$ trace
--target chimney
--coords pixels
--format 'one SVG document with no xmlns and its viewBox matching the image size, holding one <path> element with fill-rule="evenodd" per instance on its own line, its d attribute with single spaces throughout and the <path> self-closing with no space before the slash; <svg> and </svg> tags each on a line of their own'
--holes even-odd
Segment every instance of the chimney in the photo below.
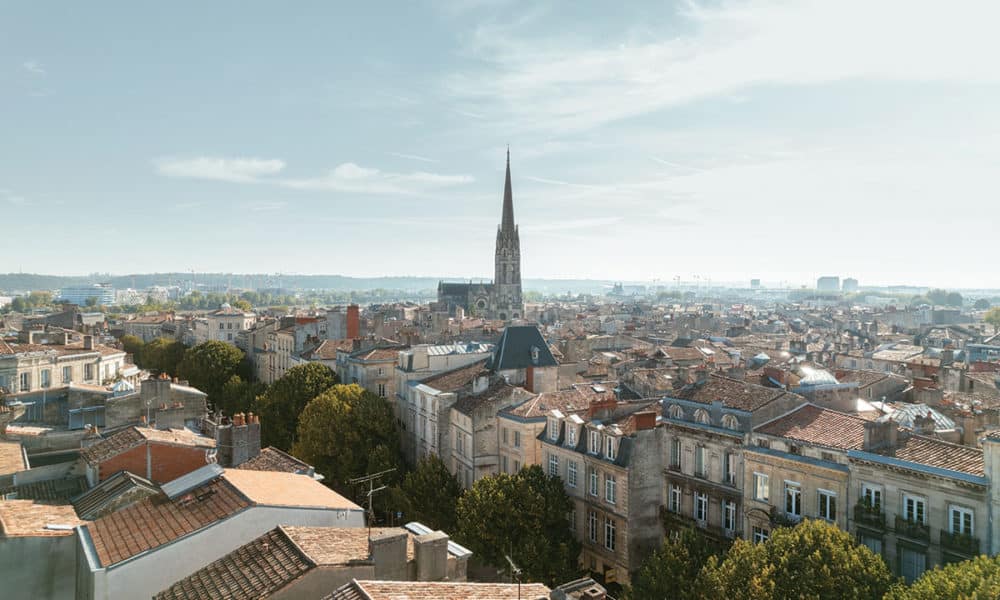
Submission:
<svg viewBox="0 0 1000 600">
<path fill-rule="evenodd" d="M 476 376 L 473 382 L 473 388 L 472 392 L 474 395 L 485 392 L 489 387 L 490 378 L 488 373 L 482 372 Z"/>
<path fill-rule="evenodd" d="M 936 425 L 934 419 L 929 411 L 925 416 L 918 415 L 913 418 L 914 429 L 918 434 L 925 435 L 932 435 L 935 433 Z"/>
<path fill-rule="evenodd" d="M 84 335 L 83 338 L 83 348 L 86 350 L 94 350 L 94 337 L 91 335 Z"/>
<path fill-rule="evenodd" d="M 346 316 L 346 337 L 353 339 L 360 337 L 360 321 L 359 306 L 356 304 L 352 304 L 347 307 Z"/>
<path fill-rule="evenodd" d="M 447 576 L 447 564 L 448 552 L 447 547 L 449 539 L 448 535 L 440 531 L 438 531 L 414 537 L 414 546 L 417 572 L 416 581 L 443 581 Z"/>
<path fill-rule="evenodd" d="M 891 419 L 880 420 L 874 421 L 864 422 L 864 434 L 863 449 L 866 451 L 872 451 L 880 449 L 894 449 L 897 443 L 898 433 L 898 424 Z"/>
<path fill-rule="evenodd" d="M 636 412 L 633 416 L 635 430 L 647 430 L 654 429 L 656 425 L 656 414 L 654 411 L 644 410 L 645 411 Z"/>
<path fill-rule="evenodd" d="M 940 362 L 941 366 L 949 366 L 953 364 L 954 360 L 954 349 L 946 349 L 941 351 L 941 355 Z"/>
<path fill-rule="evenodd" d="M 407 555 L 407 549 L 409 534 L 402 530 L 396 529 L 373 535 L 369 540 L 369 558 L 373 565 L 373 580 L 406 580 L 408 572 Z"/>
</svg>

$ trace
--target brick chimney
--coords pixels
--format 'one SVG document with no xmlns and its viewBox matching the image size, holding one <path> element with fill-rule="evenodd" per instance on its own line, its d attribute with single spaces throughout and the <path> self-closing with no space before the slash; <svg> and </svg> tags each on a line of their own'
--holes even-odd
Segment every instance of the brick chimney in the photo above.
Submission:
<svg viewBox="0 0 1000 600">
<path fill-rule="evenodd" d="M 352 304 L 347 307 L 346 316 L 346 337 L 353 339 L 360 337 L 360 315 L 359 306 L 356 304 Z"/>
<path fill-rule="evenodd" d="M 83 348 L 86 350 L 94 350 L 94 337 L 91 335 L 84 335 L 83 338 Z"/>
<path fill-rule="evenodd" d="M 637 412 L 633 415 L 634 425 L 636 430 L 645 430 L 654 429 L 656 425 L 656 419 L 657 415 L 655 411 L 645 410 L 643 411 Z"/>
<path fill-rule="evenodd" d="M 933 435 L 935 432 L 936 424 L 930 412 L 926 413 L 928 414 L 922 416 L 920 415 L 915 416 L 913 420 L 914 429 L 918 434 L 925 435 Z"/>
</svg>

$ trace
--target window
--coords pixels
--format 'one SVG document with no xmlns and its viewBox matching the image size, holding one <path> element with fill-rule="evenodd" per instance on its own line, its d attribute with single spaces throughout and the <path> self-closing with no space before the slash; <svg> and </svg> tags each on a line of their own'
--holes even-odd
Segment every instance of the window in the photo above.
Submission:
<svg viewBox="0 0 1000 600">
<path fill-rule="evenodd" d="M 597 520 L 596 513 L 590 510 L 588 518 L 588 530 L 589 540 L 596 543 L 597 539 Z"/>
<path fill-rule="evenodd" d="M 378 367 L 377 372 L 378 375 L 380 376 L 384 375 L 384 368 L 382 367 Z"/>
<path fill-rule="evenodd" d="M 576 532 L 577 528 L 576 510 L 574 507 L 569 513 L 568 520 L 569 518 L 569 527 L 571 532 Z"/>
<path fill-rule="evenodd" d="M 736 508 L 737 506 L 735 501 L 723 501 L 722 505 L 723 519 L 723 527 L 726 531 L 735 532 L 736 528 L 737 512 Z"/>
<path fill-rule="evenodd" d="M 755 440 L 755 443 L 757 447 L 766 448 L 770 448 L 770 441 L 766 439 L 759 438 Z"/>
<path fill-rule="evenodd" d="M 378 393 L 379 397 L 384 398 L 386 397 L 386 391 L 385 384 L 383 383 L 379 383 L 378 386 Z"/>
<path fill-rule="evenodd" d="M 598 454 L 600 450 L 600 446 L 599 433 L 596 431 L 590 431 L 589 448 L 590 453 L 594 454 Z"/>
<path fill-rule="evenodd" d="M 574 461 L 568 461 L 567 466 L 567 482 L 570 487 L 576 487 L 577 483 L 577 463 Z"/>
<path fill-rule="evenodd" d="M 695 476 L 704 478 L 706 477 L 705 458 L 705 447 L 700 445 L 695 448 Z"/>
<path fill-rule="evenodd" d="M 549 465 L 548 472 L 549 476 L 553 477 L 557 477 L 559 474 L 559 461 L 557 456 L 550 454 L 549 457 Z"/>
<path fill-rule="evenodd" d="M 769 476 L 761 473 L 754 473 L 753 477 L 754 487 L 754 499 L 765 502 L 769 501 Z"/>
<path fill-rule="evenodd" d="M 613 505 L 616 501 L 616 478 L 612 475 L 605 475 L 605 500 Z"/>
<path fill-rule="evenodd" d="M 590 487 L 589 491 L 591 496 L 598 496 L 598 475 L 597 471 L 592 469 L 590 472 Z"/>
<path fill-rule="evenodd" d="M 69 366 L 63 366 L 62 369 L 62 383 L 70 383 L 72 378 L 71 374 L 73 369 Z"/>
<path fill-rule="evenodd" d="M 880 510 L 882 502 L 882 487 L 866 483 L 862 483 L 862 492 L 861 499 L 866 505 Z"/>
<path fill-rule="evenodd" d="M 681 490 L 679 486 L 671 484 L 669 492 L 669 502 L 668 507 L 671 512 L 679 513 L 681 509 Z"/>
<path fill-rule="evenodd" d="M 695 410 L 695 418 L 696 422 L 706 425 L 710 423 L 710 418 L 709 414 L 706 410 L 702 409 Z"/>
<path fill-rule="evenodd" d="M 501 458 L 502 472 L 507 473 L 508 473 L 508 458 L 506 455 L 502 455 Z"/>
<path fill-rule="evenodd" d="M 739 421 L 735 416 L 730 414 L 725 414 L 722 419 L 722 425 L 726 428 L 732 430 L 739 430 Z"/>
<path fill-rule="evenodd" d="M 820 489 L 818 492 L 819 506 L 818 513 L 820 518 L 830 521 L 835 521 L 837 517 L 837 497 L 835 492 Z"/>
<path fill-rule="evenodd" d="M 26 391 L 30 390 L 30 373 L 20 373 L 20 391 Z M 88 364 L 87 367 L 91 367 Z"/>
<path fill-rule="evenodd" d="M 800 455 L 801 451 L 799 446 L 794 444 L 790 444 L 789 447 L 789 453 L 796 455 Z"/>
<path fill-rule="evenodd" d="M 785 511 L 788 516 L 793 517 L 801 517 L 801 485 L 796 482 L 785 481 Z"/>
<path fill-rule="evenodd" d="M 769 531 L 765 529 L 760 527 L 754 526 L 752 529 L 752 539 L 753 543 L 761 543 L 766 542 L 769 538 Z"/>
<path fill-rule="evenodd" d="M 695 520 L 703 523 L 707 521 L 708 515 L 708 498 L 707 494 L 701 493 L 694 493 L 694 510 L 693 515 Z"/>
<path fill-rule="evenodd" d="M 882 539 L 878 537 L 874 537 L 865 535 L 861 535 L 860 539 L 860 543 L 870 549 L 873 553 L 881 555 L 883 546 Z"/>
<path fill-rule="evenodd" d="M 736 485 L 736 455 L 731 452 L 724 453 L 723 462 L 724 475 L 723 473 L 724 482 L 730 485 Z"/>
<path fill-rule="evenodd" d="M 972 510 L 962 507 L 951 505 L 949 508 L 949 531 L 953 534 L 964 534 L 969 536 L 973 536 L 973 514 Z"/>
<path fill-rule="evenodd" d="M 41 385 L 44 389 L 50 387 L 51 383 L 51 369 L 43 369 L 41 372 Z"/>
<path fill-rule="evenodd" d="M 904 515 L 907 520 L 923 524 L 925 523 L 925 500 L 921 497 L 904 494 Z"/>
<path fill-rule="evenodd" d="M 520 431 L 516 430 L 514 432 L 514 447 L 518 447 L 518 449 L 521 445 L 520 441 Z"/>
<path fill-rule="evenodd" d="M 219 329 L 222 330 L 225 328 L 225 324 L 221 322 L 219 324 Z"/>
<path fill-rule="evenodd" d="M 554 441 L 558 439 L 559 431 L 559 421 L 551 417 L 548 421 L 548 435 L 549 439 Z"/>
<path fill-rule="evenodd" d="M 227 324 L 227 329 L 233 329 L 233 322 L 232 324 L 231 322 Z"/>
<path fill-rule="evenodd" d="M 610 551 L 614 552 L 616 545 L 616 525 L 613 519 L 606 517 L 605 520 L 605 548 Z"/>
<path fill-rule="evenodd" d="M 683 410 L 678 404 L 672 404 L 669 409 L 669 417 L 673 419 L 677 419 L 679 420 L 683 419 Z"/>
<path fill-rule="evenodd" d="M 567 444 L 572 447 L 576 445 L 576 427 L 571 427 L 567 424 Z"/>
<path fill-rule="evenodd" d="M 89 381 L 94 378 L 93 369 L 93 364 L 85 364 L 85 380 Z"/>
<path fill-rule="evenodd" d="M 821 459 L 828 462 L 835 462 L 834 454 L 830 452 L 824 452 L 821 452 Z"/>
<path fill-rule="evenodd" d="M 680 469 L 681 461 L 681 443 L 679 438 L 673 438 L 670 442 L 670 467 L 677 469 Z"/>
<path fill-rule="evenodd" d="M 615 460 L 615 453 L 616 439 L 611 436 L 606 436 L 606 458 L 610 460 Z"/>
<path fill-rule="evenodd" d="M 508 445 L 508 430 L 505 426 L 502 429 L 502 440 L 504 445 Z"/>
<path fill-rule="evenodd" d="M 521 468 L 520 463 L 518 460 L 514 460 L 514 467 L 513 472 L 515 473 L 519 472 Z"/>
</svg>

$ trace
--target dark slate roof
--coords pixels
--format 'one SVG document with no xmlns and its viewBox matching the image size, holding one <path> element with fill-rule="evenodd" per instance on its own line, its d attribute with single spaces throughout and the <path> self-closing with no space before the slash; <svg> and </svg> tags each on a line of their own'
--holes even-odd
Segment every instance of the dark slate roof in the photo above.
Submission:
<svg viewBox="0 0 1000 600">
<path fill-rule="evenodd" d="M 559 366 L 557 362 L 537 327 L 533 325 L 524 326 L 509 326 L 505 329 L 492 358 L 489 365 L 490 369 L 495 371 L 525 369 L 529 367 L 544 367 Z M 537 359 L 532 358 L 537 354 Z"/>
</svg>

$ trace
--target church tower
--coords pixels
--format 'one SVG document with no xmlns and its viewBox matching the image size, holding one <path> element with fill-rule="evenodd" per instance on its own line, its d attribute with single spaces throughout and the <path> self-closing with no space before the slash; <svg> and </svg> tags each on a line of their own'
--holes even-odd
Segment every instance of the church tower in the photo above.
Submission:
<svg viewBox="0 0 1000 600">
<path fill-rule="evenodd" d="M 506 172 L 501 223 L 497 232 L 495 256 L 495 274 L 492 295 L 493 315 L 497 318 L 505 320 L 522 318 L 524 313 L 522 297 L 520 248 L 518 230 L 514 221 L 509 148 L 507 152 Z"/>
</svg>

